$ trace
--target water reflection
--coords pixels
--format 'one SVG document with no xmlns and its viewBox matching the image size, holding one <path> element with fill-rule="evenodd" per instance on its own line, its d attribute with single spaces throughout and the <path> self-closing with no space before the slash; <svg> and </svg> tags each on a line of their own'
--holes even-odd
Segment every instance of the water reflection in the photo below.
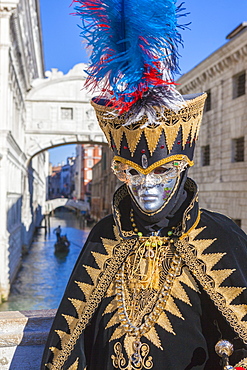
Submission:
<svg viewBox="0 0 247 370">
<path fill-rule="evenodd" d="M 0 305 L 0 311 L 9 310 L 28 310 L 51 309 L 57 308 L 62 297 L 68 280 L 78 256 L 82 248 L 90 230 L 87 228 L 83 230 L 80 229 L 80 220 L 71 212 L 58 212 L 55 216 L 50 218 L 51 229 L 49 234 L 45 235 L 45 229 L 39 229 L 35 236 L 29 252 L 23 259 L 22 267 L 12 287 L 11 293 L 8 301 Z M 70 242 L 70 250 L 67 256 L 56 256 L 54 253 L 54 245 L 56 241 L 56 236 L 52 231 L 60 224 L 62 229 L 62 234 L 66 234 Z"/>
</svg>

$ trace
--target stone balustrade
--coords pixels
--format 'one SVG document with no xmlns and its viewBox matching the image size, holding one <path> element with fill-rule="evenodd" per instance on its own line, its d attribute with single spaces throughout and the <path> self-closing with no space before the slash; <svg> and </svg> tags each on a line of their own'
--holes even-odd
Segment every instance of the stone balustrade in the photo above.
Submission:
<svg viewBox="0 0 247 370">
<path fill-rule="evenodd" d="M 45 343 L 53 320 L 56 312 L 56 310 L 41 310 L 37 311 L 10 311 L 0 312 L 0 370 L 38 370 L 40 367 L 41 360 Z"/>
</svg>

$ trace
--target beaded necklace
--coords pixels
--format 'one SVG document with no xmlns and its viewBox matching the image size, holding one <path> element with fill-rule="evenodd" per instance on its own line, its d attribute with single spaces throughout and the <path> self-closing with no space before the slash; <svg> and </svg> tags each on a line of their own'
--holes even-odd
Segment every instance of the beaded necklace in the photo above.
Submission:
<svg viewBox="0 0 247 370">
<path fill-rule="evenodd" d="M 156 234 L 148 237 L 143 236 L 138 230 L 134 218 L 133 209 L 130 216 L 133 229 L 137 236 L 138 241 L 135 249 L 127 259 L 116 276 L 116 298 L 117 302 L 119 319 L 121 324 L 128 335 L 135 338 L 133 345 L 133 352 L 131 361 L 136 364 L 141 360 L 140 349 L 142 345 L 141 341 L 141 337 L 149 331 L 154 326 L 164 309 L 169 298 L 175 277 L 179 275 L 181 271 L 182 263 L 181 257 L 174 251 L 174 241 L 171 237 L 177 228 L 174 228 L 169 232 L 167 237 L 163 237 Z"/>
<path fill-rule="evenodd" d="M 140 237 L 144 236 L 143 235 L 141 231 L 140 233 L 137 228 L 137 226 L 135 222 L 133 209 L 131 209 L 130 214 L 130 220 L 132 224 L 133 231 Z M 178 227 L 173 226 L 167 233 L 167 236 L 170 237 L 173 235 L 180 236 L 181 234 L 180 230 L 181 224 L 181 223 L 176 226 Z"/>
</svg>

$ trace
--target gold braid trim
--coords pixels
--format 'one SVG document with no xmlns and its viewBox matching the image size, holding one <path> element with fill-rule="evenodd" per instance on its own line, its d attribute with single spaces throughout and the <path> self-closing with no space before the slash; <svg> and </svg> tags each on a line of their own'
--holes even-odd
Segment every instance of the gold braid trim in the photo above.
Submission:
<svg viewBox="0 0 247 370">
<path fill-rule="evenodd" d="M 185 233 L 184 232 L 180 238 L 181 239 L 183 239 L 187 237 L 191 231 L 192 231 L 196 228 L 200 221 L 201 215 L 201 211 L 198 211 L 198 214 L 195 222 L 189 230 Z"/>
<path fill-rule="evenodd" d="M 246 369 L 247 369 L 247 358 L 244 358 L 244 359 L 239 362 L 239 363 L 234 366 L 235 368 L 238 367 L 242 367 Z"/>
<path fill-rule="evenodd" d="M 156 120 L 155 124 L 150 124 L 147 116 L 145 115 L 139 120 L 130 124 L 125 126 L 126 120 L 126 114 L 119 115 L 115 109 L 109 106 L 96 103 L 97 99 L 91 101 L 92 106 L 94 107 L 99 124 L 107 139 L 110 147 L 111 145 L 111 138 L 113 138 L 118 154 L 120 153 L 122 138 L 125 135 L 131 155 L 133 157 L 137 146 L 142 134 L 144 135 L 147 143 L 150 154 L 152 156 L 158 144 L 161 134 L 164 133 L 169 154 L 171 152 L 180 129 L 182 130 L 182 139 L 181 146 L 184 148 L 187 142 L 188 138 L 190 138 L 190 145 L 192 145 L 192 141 L 197 139 L 202 118 L 204 103 L 208 94 L 203 93 L 193 99 L 187 100 L 185 106 L 177 112 L 171 110 L 166 108 L 162 110 L 158 107 L 154 107 L 156 110 Z"/>
<path fill-rule="evenodd" d="M 73 331 L 69 337 L 67 343 L 64 343 L 62 350 L 59 353 L 57 357 L 50 367 L 51 370 L 60 370 L 71 354 L 78 339 L 81 334 L 92 317 L 104 296 L 107 289 L 125 259 L 136 243 L 136 239 L 130 239 L 125 241 L 124 240 L 117 244 L 114 251 L 114 255 L 107 266 L 104 272 L 103 272 L 97 285 L 89 298 L 84 310 L 75 327 Z"/>
<path fill-rule="evenodd" d="M 147 168 L 145 169 L 134 162 L 131 161 L 119 156 L 114 156 L 113 161 L 118 161 L 124 164 L 126 164 L 134 168 L 140 172 L 141 173 L 145 175 L 149 174 L 153 169 L 157 167 L 173 161 L 178 161 L 183 160 L 187 162 L 190 167 L 194 165 L 194 162 L 189 159 L 186 155 L 178 154 L 176 154 L 160 160 L 154 163 Z"/>
<path fill-rule="evenodd" d="M 122 235 L 127 238 L 127 237 L 131 237 L 135 235 L 134 231 L 133 230 L 127 231 L 122 230 L 121 225 L 121 216 L 119 208 L 119 203 L 129 194 L 128 191 L 127 186 L 120 186 L 115 193 L 113 203 L 113 213 L 115 213 L 116 223 L 119 235 Z"/>
<path fill-rule="evenodd" d="M 176 240 L 175 245 L 176 249 L 194 276 L 200 283 L 211 299 L 222 314 L 226 319 L 230 325 L 244 342 L 247 343 L 247 327 L 243 326 L 245 322 L 241 322 L 236 315 L 233 310 L 227 303 L 225 298 L 222 294 L 217 291 L 214 280 L 210 276 L 206 274 L 205 269 L 204 263 L 197 258 L 195 254 L 194 248 L 189 243 L 189 238 Z"/>
</svg>

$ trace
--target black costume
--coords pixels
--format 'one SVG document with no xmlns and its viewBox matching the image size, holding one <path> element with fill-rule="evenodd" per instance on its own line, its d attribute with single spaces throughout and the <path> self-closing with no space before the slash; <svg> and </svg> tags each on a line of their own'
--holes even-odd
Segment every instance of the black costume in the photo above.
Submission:
<svg viewBox="0 0 247 370">
<path fill-rule="evenodd" d="M 115 155 L 112 166 L 113 171 L 125 184 L 116 191 L 113 202 L 113 214 L 100 221 L 92 230 L 74 269 L 50 333 L 44 355 L 41 369 L 64 370 L 140 370 L 144 369 L 161 370 L 194 370 L 247 369 L 247 264 L 247 236 L 228 218 L 219 214 L 199 209 L 196 184 L 187 177 L 188 167 L 193 166 L 193 155 L 202 117 L 206 93 L 182 97 L 174 88 L 171 76 L 176 69 L 177 45 L 181 38 L 177 31 L 177 15 L 181 9 L 175 7 L 176 0 L 134 0 L 77 0 L 82 6 L 76 9 L 83 19 L 83 34 L 94 49 L 88 79 L 89 83 L 104 88 L 100 96 L 92 101 L 99 123 Z M 222 338 L 234 344 L 234 351 L 229 361 L 234 367 L 228 365 L 228 357 L 232 352 L 230 343 L 222 342 L 216 346 L 222 359 L 216 354 L 215 345 Z M 144 188 L 147 194 L 141 193 Z"/>
<path fill-rule="evenodd" d="M 142 365 L 130 367 L 126 350 L 128 335 L 125 331 L 119 331 L 119 306 L 115 296 L 117 292 L 115 275 L 129 251 L 134 249 L 139 236 L 132 235 L 131 225 L 124 216 L 129 211 L 130 201 L 125 185 L 115 193 L 115 212 L 98 223 L 91 232 L 71 277 L 48 340 L 49 346 L 57 348 L 50 351 L 47 348 L 43 362 L 50 363 L 54 353 L 54 358 L 67 358 L 62 368 L 55 364 L 54 369 L 83 369 L 91 370 L 112 369 L 132 369 L 177 370 L 200 369 L 221 370 L 220 359 L 216 354 L 214 347 L 217 341 L 223 338 L 231 341 L 236 349 L 230 363 L 247 366 L 247 346 L 242 342 L 247 340 L 247 330 L 246 311 L 247 293 L 244 289 L 247 284 L 245 265 L 247 258 L 247 237 L 231 220 L 220 214 L 198 209 L 198 201 L 195 184 L 188 178 L 185 186 L 190 201 L 189 206 L 184 210 L 182 227 L 184 231 L 181 237 L 172 235 L 174 242 L 172 246 L 182 257 L 182 264 L 173 282 L 170 298 L 162 310 L 164 320 L 157 319 L 151 330 L 142 337 Z M 65 341 L 70 333 L 74 333 L 73 342 L 75 346 L 70 356 L 70 345 Z M 85 314 L 78 318 L 83 306 L 87 307 Z M 125 223 L 124 229 L 121 223 Z"/>
</svg>

